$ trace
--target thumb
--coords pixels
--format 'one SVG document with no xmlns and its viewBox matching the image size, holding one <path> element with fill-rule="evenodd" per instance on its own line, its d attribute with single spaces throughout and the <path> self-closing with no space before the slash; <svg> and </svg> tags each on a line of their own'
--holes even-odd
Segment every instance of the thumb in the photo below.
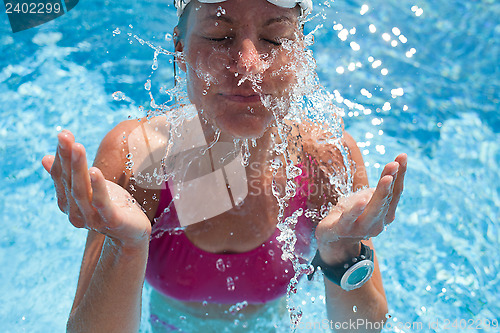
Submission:
<svg viewBox="0 0 500 333">
<path fill-rule="evenodd" d="M 43 157 L 41 162 L 45 170 L 50 174 L 50 171 L 54 162 L 55 158 L 55 156 L 51 155 L 47 155 Z"/>
</svg>

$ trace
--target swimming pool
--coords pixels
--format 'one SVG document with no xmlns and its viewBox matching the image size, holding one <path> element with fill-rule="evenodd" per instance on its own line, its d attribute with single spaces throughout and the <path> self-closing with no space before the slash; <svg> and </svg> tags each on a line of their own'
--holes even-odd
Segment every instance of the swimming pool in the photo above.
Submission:
<svg viewBox="0 0 500 333">
<path fill-rule="evenodd" d="M 409 154 L 409 168 L 404 195 L 394 224 L 375 240 L 392 318 L 386 331 L 425 332 L 482 332 L 476 324 L 500 318 L 500 261 L 499 190 L 500 68 L 500 4 L 496 1 L 373 1 L 366 4 L 355 0 L 331 2 L 315 6 L 318 17 L 307 25 L 308 31 L 323 23 L 315 35 L 314 51 L 320 78 L 329 91 L 336 92 L 338 105 L 345 108 L 346 127 L 358 141 L 368 163 L 371 185 L 376 182 L 381 167 L 402 151 Z M 41 168 L 40 158 L 54 149 L 58 130 L 68 128 L 83 141 L 92 157 L 105 133 L 120 120 L 141 115 L 137 108 L 150 100 L 143 87 L 151 72 L 153 51 L 133 39 L 134 34 L 172 49 L 164 34 L 171 32 L 176 16 L 170 2 L 94 1 L 84 1 L 63 17 L 34 29 L 12 34 L 5 15 L 0 24 L 0 99 L 2 107 L 0 122 L 1 182 L 0 292 L 3 301 L 0 306 L 1 327 L 4 332 L 63 332 L 74 294 L 86 233 L 71 226 L 57 208 L 50 179 Z M 310 284 L 302 280 L 300 294 L 303 298 L 304 325 L 326 319 L 320 281 Z M 172 68 L 164 56 L 154 76 L 153 89 L 172 85 Z M 129 99 L 116 101 L 112 97 L 114 91 L 123 91 Z M 473 320 L 472 329 L 463 329 L 461 320 Z M 286 316 L 278 323 L 280 330 L 287 331 Z M 142 330 L 147 333 L 149 324 L 145 319 Z"/>
</svg>

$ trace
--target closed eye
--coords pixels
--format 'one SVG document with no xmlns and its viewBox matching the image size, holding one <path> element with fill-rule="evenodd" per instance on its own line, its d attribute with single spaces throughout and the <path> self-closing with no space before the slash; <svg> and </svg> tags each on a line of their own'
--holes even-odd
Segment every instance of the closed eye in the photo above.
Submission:
<svg viewBox="0 0 500 333">
<path fill-rule="evenodd" d="M 269 39 L 263 39 L 264 41 L 274 45 L 276 46 L 280 46 L 282 45 L 281 41 Z"/>
<path fill-rule="evenodd" d="M 231 37 L 226 36 L 224 37 L 206 37 L 204 38 L 211 41 L 220 42 L 226 41 L 231 39 Z"/>
</svg>

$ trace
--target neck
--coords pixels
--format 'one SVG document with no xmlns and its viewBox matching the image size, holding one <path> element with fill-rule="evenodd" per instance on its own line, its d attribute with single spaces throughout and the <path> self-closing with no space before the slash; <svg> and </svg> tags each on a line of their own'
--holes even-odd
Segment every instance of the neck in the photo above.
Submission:
<svg viewBox="0 0 500 333">
<path fill-rule="evenodd" d="M 280 143 L 281 139 L 278 135 L 278 131 L 276 127 L 271 127 L 266 130 L 262 136 L 254 139 L 250 138 L 246 139 L 237 138 L 227 133 L 217 131 L 211 124 L 200 119 L 204 133 L 205 139 L 209 146 L 215 146 L 221 143 L 231 143 L 232 146 L 235 141 L 239 140 L 239 144 L 233 146 L 237 149 L 246 149 L 242 147 L 247 140 L 248 148 L 250 154 L 249 163 L 268 163 L 273 155 L 272 150 L 274 149 L 273 134 L 275 143 Z"/>
</svg>

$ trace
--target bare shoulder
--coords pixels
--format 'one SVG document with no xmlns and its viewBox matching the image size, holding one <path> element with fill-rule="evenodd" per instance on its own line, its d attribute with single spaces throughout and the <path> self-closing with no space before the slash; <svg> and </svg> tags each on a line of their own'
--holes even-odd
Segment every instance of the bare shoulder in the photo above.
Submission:
<svg viewBox="0 0 500 333">
<path fill-rule="evenodd" d="M 156 117 L 149 119 L 145 118 L 128 120 L 121 122 L 108 132 L 101 142 L 93 165 L 99 168 L 107 179 L 118 183 L 123 186 L 127 184 L 129 179 L 133 172 L 133 165 L 142 163 L 147 157 L 148 153 L 152 150 L 157 150 L 159 146 L 166 142 L 165 138 L 168 134 L 168 126 L 164 117 Z"/>
<path fill-rule="evenodd" d="M 363 161 L 362 155 L 360 150 L 357 144 L 357 142 L 347 131 L 343 131 L 343 134 L 342 139 L 346 147 L 348 148 L 351 155 L 351 159 L 355 162 Z"/>
<path fill-rule="evenodd" d="M 93 165 L 101 170 L 106 179 L 117 183 L 123 186 L 128 182 L 129 175 L 127 175 L 126 168 L 126 157 L 128 153 L 128 136 L 139 124 L 138 120 L 128 120 L 120 123 L 109 132 L 106 135 L 101 142 L 96 155 Z"/>
<path fill-rule="evenodd" d="M 341 136 L 331 131 L 322 124 L 318 124 L 310 121 L 289 123 L 292 129 L 291 132 L 291 136 L 296 143 L 295 146 L 299 145 L 303 147 L 302 152 L 307 155 L 312 155 L 322 161 L 336 162 L 332 158 L 333 156 L 342 157 L 339 155 L 341 147 L 345 148 L 349 159 L 357 164 L 363 161 L 362 155 L 359 149 L 356 141 L 347 131 L 343 130 Z"/>
<path fill-rule="evenodd" d="M 335 202 L 338 193 L 332 190 L 329 179 L 331 175 L 345 175 L 339 179 L 344 179 L 346 186 L 348 183 L 347 173 L 352 174 L 352 186 L 354 190 L 367 186 L 368 182 L 366 171 L 362 155 L 355 139 L 347 132 L 343 130 L 341 135 L 331 131 L 322 124 L 306 120 L 299 123 L 288 123 L 291 127 L 290 136 L 292 139 L 291 150 L 301 164 L 305 165 L 313 182 L 317 183 L 323 188 L 320 192 L 320 197 L 314 202 L 322 202 L 326 197 L 329 202 Z M 350 171 L 346 166 L 350 165 Z"/>
<path fill-rule="evenodd" d="M 342 152 L 346 147 L 348 154 L 352 145 L 357 146 L 353 138 L 344 131 L 342 136 L 332 131 L 323 124 L 319 124 L 313 121 L 303 120 L 305 121 L 289 123 L 291 128 L 290 135 L 293 147 L 298 147 L 297 151 L 299 159 L 311 158 L 317 162 L 322 162 L 330 164 L 335 164 L 342 161 Z"/>
</svg>

